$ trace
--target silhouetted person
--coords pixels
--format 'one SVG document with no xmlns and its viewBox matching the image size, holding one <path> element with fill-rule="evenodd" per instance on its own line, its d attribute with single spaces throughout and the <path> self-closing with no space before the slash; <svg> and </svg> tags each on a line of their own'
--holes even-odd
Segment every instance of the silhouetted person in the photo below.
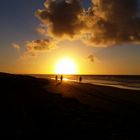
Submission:
<svg viewBox="0 0 140 140">
<path fill-rule="evenodd" d="M 62 74 L 60 78 L 61 82 L 63 81 L 63 76 Z"/>
<path fill-rule="evenodd" d="M 57 75 L 55 77 L 57 83 L 58 78 Z"/>
<path fill-rule="evenodd" d="M 80 84 L 82 81 L 82 77 L 80 75 L 79 80 Z"/>
</svg>

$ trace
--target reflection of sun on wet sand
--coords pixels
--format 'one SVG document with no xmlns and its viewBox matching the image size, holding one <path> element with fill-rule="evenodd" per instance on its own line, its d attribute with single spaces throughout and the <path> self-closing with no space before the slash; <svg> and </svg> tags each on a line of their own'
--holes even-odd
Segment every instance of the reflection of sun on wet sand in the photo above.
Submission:
<svg viewBox="0 0 140 140">
<path fill-rule="evenodd" d="M 68 81 L 58 82 L 61 85 L 56 86 L 57 82 L 54 80 L 49 80 L 36 78 L 28 76 L 15 75 L 0 73 L 1 97 L 0 97 L 2 106 L 1 107 L 1 118 L 0 123 L 1 131 L 2 135 L 7 136 L 20 136 L 18 137 L 27 136 L 36 136 L 48 138 L 50 135 L 52 139 L 57 136 L 78 136 L 79 138 L 83 137 L 95 139 L 125 139 L 130 140 L 135 139 L 139 139 L 139 129 L 140 117 L 139 113 L 140 109 L 140 91 L 126 90 L 110 87 L 71 82 Z"/>
<path fill-rule="evenodd" d="M 64 81 L 69 81 L 69 79 L 67 78 L 63 78 Z"/>
</svg>

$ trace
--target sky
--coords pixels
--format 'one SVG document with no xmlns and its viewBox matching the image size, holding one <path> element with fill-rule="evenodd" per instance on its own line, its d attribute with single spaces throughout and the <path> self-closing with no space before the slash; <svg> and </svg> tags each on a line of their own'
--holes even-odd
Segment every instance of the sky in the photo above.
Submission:
<svg viewBox="0 0 140 140">
<path fill-rule="evenodd" d="M 56 69 L 55 67 L 60 60 L 66 58 L 72 59 L 76 65 L 76 74 L 121 74 L 140 75 L 140 11 L 139 0 L 110 0 L 107 4 L 105 0 L 92 0 L 94 1 L 84 0 L 82 4 L 77 0 L 66 0 L 68 1 L 60 0 L 52 1 L 50 0 L 13 0 L 11 1 L 1 0 L 0 9 L 0 16 L 1 20 L 0 25 L 0 72 L 29 74 L 51 74 L 55 73 Z"/>
</svg>

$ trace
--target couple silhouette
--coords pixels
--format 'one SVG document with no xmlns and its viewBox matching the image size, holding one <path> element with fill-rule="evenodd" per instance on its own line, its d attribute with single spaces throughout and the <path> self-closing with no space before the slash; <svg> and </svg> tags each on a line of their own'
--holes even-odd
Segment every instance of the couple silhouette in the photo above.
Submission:
<svg viewBox="0 0 140 140">
<path fill-rule="evenodd" d="M 61 83 L 63 80 L 63 75 L 61 75 L 60 77 Z M 58 76 L 56 74 L 55 78 L 57 82 L 58 80 Z"/>
</svg>

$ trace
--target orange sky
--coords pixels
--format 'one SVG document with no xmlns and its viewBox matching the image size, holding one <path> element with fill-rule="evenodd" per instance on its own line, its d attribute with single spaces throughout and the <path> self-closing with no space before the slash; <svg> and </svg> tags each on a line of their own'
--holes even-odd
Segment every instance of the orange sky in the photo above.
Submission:
<svg viewBox="0 0 140 140">
<path fill-rule="evenodd" d="M 59 20 L 59 24 L 55 23 L 65 13 L 70 14 L 69 10 L 63 12 L 63 7 L 58 8 L 62 5 L 57 1 L 58 9 L 49 9 L 53 11 L 62 10 L 62 12 L 60 13 L 55 12 L 54 16 L 54 20 L 50 21 L 55 26 L 55 30 L 51 26 L 49 29 L 48 22 L 48 13 L 45 19 L 45 23 L 42 22 L 43 18 L 42 11 L 38 12 L 38 19 L 35 15 L 36 9 L 45 9 L 46 14 L 48 10 L 43 4 L 45 0 L 37 1 L 24 1 L 14 0 L 14 4 L 10 1 L 3 1 L 0 7 L 0 14 L 2 22 L 0 22 L 1 31 L 0 32 L 0 71 L 2 72 L 32 74 L 54 74 L 56 70 L 56 66 L 59 61 L 64 58 L 67 57 L 73 60 L 76 66 L 76 74 L 123 74 L 140 75 L 140 50 L 139 35 L 137 34 L 139 30 L 139 26 L 137 26 L 137 22 L 139 18 L 139 11 L 135 11 L 140 7 L 136 4 L 136 0 L 129 7 L 129 11 L 123 11 L 128 13 L 128 16 L 122 15 L 117 22 L 111 20 L 115 20 L 111 18 L 108 10 L 105 12 L 99 7 L 103 5 L 108 6 L 103 3 L 96 3 L 98 6 L 96 13 L 98 13 L 93 19 L 98 19 L 99 15 L 104 13 L 104 16 L 102 20 L 105 18 L 107 22 L 104 26 L 103 31 L 97 20 L 95 24 L 91 23 L 92 28 L 88 29 L 83 28 L 83 26 L 77 17 L 77 16 L 73 15 L 66 18 L 68 20 L 63 19 L 63 22 Z M 136 23 L 136 26 L 131 26 L 131 28 L 126 28 L 128 34 L 125 34 L 125 30 L 118 29 L 122 34 L 127 36 L 119 36 L 119 38 L 115 38 L 118 33 L 114 28 L 119 24 L 121 28 L 124 25 L 122 19 L 128 21 L 135 20 L 131 23 Z M 95 35 L 91 36 L 92 42 L 87 44 L 81 40 L 85 37 L 78 33 L 89 31 Z M 78 4 L 72 3 L 71 8 L 78 17 L 81 10 Z M 114 11 L 115 5 L 112 0 L 107 4 L 111 5 L 112 14 L 116 15 L 118 14 Z M 126 4 L 130 4 L 122 1 L 122 3 L 115 1 L 121 7 L 120 11 L 127 10 L 123 8 Z M 91 5 L 91 1 L 84 1 L 82 8 L 87 8 Z M 110 20 L 114 24 L 111 29 L 110 26 L 106 26 Z M 119 44 L 113 45 L 108 45 L 108 43 L 112 43 L 116 41 Z M 106 47 L 101 45 L 95 46 L 98 44 L 105 42 Z M 4 9 L 8 9 L 12 12 L 2 12 L 6 10 Z M 78 21 L 75 21 L 76 25 L 73 25 L 73 19 Z M 134 13 L 136 17 L 137 15 L 136 20 L 130 17 L 134 17 Z M 78 9 L 73 8 L 75 5 Z M 65 6 L 69 5 L 65 2 Z M 90 19 L 87 17 L 85 21 Z M 129 36 L 132 32 L 133 36 Z M 89 57 L 87 56 L 93 56 L 93 58 Z M 63 30 L 59 30 L 63 27 Z M 129 22 L 127 26 L 129 27 Z M 106 31 L 106 34 L 103 32 Z"/>
</svg>

